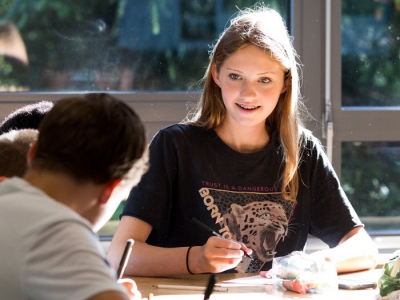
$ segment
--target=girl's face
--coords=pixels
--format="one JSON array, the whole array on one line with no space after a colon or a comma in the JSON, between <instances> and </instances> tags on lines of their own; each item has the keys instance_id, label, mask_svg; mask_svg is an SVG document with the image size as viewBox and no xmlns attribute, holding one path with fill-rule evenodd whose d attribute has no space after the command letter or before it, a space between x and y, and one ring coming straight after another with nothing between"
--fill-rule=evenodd
<instances>
[{"instance_id":1,"label":"girl's face","mask_svg":"<svg viewBox=\"0 0 400 300\"><path fill-rule=\"evenodd\" d=\"M250 45L233 53L222 65L219 74L214 64L211 71L214 81L221 89L223 99L226 109L226 118L224 122L228 122L228 124L246 126L265 126L265 120L275 108L281 94L286 91L286 87L284 77L285 73L279 62L275 61L271 56L256 46Z\"/></svg>"}]
</instances>

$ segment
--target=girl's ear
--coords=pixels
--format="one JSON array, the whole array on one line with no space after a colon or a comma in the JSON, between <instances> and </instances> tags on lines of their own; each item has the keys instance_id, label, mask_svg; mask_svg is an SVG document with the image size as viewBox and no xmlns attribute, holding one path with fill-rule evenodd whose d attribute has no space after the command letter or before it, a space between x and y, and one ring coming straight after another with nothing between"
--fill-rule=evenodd
<instances>
[{"instance_id":1,"label":"girl's ear","mask_svg":"<svg viewBox=\"0 0 400 300\"><path fill-rule=\"evenodd\" d=\"M286 77L285 75L284 85L281 91L281 95L282 94L287 91L288 87L291 83L290 82L290 77Z\"/></svg>"},{"instance_id":2,"label":"girl's ear","mask_svg":"<svg viewBox=\"0 0 400 300\"><path fill-rule=\"evenodd\" d=\"M219 75L219 73L217 71L216 65L214 62L211 67L211 74L215 83L219 86L220 86Z\"/></svg>"}]
</instances>

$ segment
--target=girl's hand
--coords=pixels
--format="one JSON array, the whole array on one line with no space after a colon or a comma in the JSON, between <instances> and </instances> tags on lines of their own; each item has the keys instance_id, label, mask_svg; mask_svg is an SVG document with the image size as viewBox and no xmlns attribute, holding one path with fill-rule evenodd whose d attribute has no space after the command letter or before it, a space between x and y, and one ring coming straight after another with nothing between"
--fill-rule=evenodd
<instances>
[{"instance_id":1,"label":"girl's hand","mask_svg":"<svg viewBox=\"0 0 400 300\"><path fill-rule=\"evenodd\" d=\"M232 240L227 240L217 237L210 237L205 245L191 248L189 255L189 268L191 272L196 274L205 273L219 273L229 269L235 268L241 261L245 250L249 255L253 251L242 244Z\"/></svg>"},{"instance_id":2,"label":"girl's hand","mask_svg":"<svg viewBox=\"0 0 400 300\"><path fill-rule=\"evenodd\" d=\"M141 293L138 291L136 283L131 279L127 278L123 278L119 280L118 279L118 283L122 284L125 288L131 300L137 300L142 299Z\"/></svg>"},{"instance_id":3,"label":"girl's hand","mask_svg":"<svg viewBox=\"0 0 400 300\"><path fill-rule=\"evenodd\" d=\"M259 275L263 277L270 278L272 278L272 271L270 270L266 271L260 271Z\"/></svg>"},{"instance_id":4,"label":"girl's hand","mask_svg":"<svg viewBox=\"0 0 400 300\"><path fill-rule=\"evenodd\" d=\"M251 255L253 252L253 250L247 247L245 244L241 243L240 242L241 248L242 252L243 251L250 256L251 256Z\"/></svg>"}]
</instances>

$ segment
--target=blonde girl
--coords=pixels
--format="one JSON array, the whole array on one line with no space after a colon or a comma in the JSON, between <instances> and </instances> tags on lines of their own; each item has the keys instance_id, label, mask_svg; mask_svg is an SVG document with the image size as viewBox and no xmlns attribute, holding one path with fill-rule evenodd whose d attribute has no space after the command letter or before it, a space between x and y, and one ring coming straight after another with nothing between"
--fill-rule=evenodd
<instances>
[{"instance_id":1,"label":"blonde girl","mask_svg":"<svg viewBox=\"0 0 400 300\"><path fill-rule=\"evenodd\" d=\"M183 122L162 129L154 137L150 145L150 168L138 186L132 190L121 216L121 221L111 244L108 256L112 264L117 267L127 238L135 239L133 254L126 271L130 275L153 276L229 272L265 272L271 268L273 258L304 249L309 234L317 236L332 248L316 254L335 262L338 272L370 268L375 266L376 249L342 189L339 181L319 142L302 124L300 116L301 107L298 66L290 37L281 16L273 10L260 5L254 8L240 11L220 37L210 55L210 61L204 79L204 88L197 110ZM192 222L194 217L223 237L208 236Z\"/></svg>"}]
</instances>

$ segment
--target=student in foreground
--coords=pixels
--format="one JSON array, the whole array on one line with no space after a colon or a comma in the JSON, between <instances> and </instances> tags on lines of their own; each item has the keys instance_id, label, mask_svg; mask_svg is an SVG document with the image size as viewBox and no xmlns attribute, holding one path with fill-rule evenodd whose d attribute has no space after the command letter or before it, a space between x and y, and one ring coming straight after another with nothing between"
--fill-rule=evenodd
<instances>
[{"instance_id":1,"label":"student in foreground","mask_svg":"<svg viewBox=\"0 0 400 300\"><path fill-rule=\"evenodd\" d=\"M81 98L77 97L67 98L57 102L41 123L37 142L32 147L28 155L28 170L23 178L14 177L0 182L0 235L2 239L0 246L0 283L1 299L52 299L142 299L133 280L124 279L117 283L115 271L108 263L95 233L112 215L122 199L139 180L147 168L147 154L144 127L137 114L125 104L107 94L89 94Z\"/></svg>"},{"instance_id":2,"label":"student in foreground","mask_svg":"<svg viewBox=\"0 0 400 300\"><path fill-rule=\"evenodd\" d=\"M334 262L338 272L353 271L375 267L377 250L345 194L336 175L319 142L302 124L298 68L295 52L283 20L277 12L260 5L256 8L241 11L221 35L210 56L210 62L205 75L203 92L197 111L189 121L160 130L150 144L150 170L132 191L123 210L121 221L109 249L108 257L115 267L128 237L135 239L134 251L127 269L127 274L148 276L229 272L265 272L271 268L273 258L304 249L309 233L328 244L331 249L316 254ZM194 217L224 237L209 236L191 222ZM244 256L244 252L252 256L252 260Z\"/></svg>"}]
</instances>

